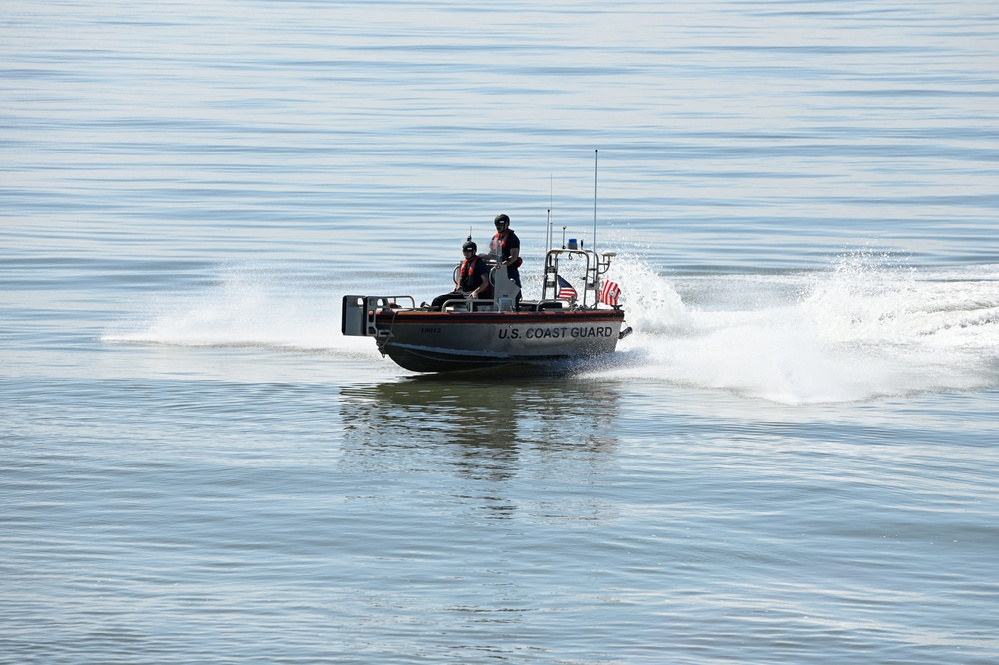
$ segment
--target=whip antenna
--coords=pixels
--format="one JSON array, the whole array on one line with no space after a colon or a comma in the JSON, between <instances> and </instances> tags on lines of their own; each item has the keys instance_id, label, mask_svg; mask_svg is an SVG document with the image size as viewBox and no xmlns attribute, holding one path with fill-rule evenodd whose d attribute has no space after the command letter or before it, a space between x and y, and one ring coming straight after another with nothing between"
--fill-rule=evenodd
<instances>
[{"instance_id":1,"label":"whip antenna","mask_svg":"<svg viewBox=\"0 0 999 665\"><path fill-rule=\"evenodd\" d=\"M553 175L550 173L550 202L548 212L548 225L546 238L547 244L546 251L552 248L552 244L554 241L553 234L552 219L553 197Z\"/></svg>"},{"instance_id":2,"label":"whip antenna","mask_svg":"<svg viewBox=\"0 0 999 665\"><path fill-rule=\"evenodd\" d=\"M598 151L595 149L594 162L594 224L593 231L592 250L596 253L597 210L597 175Z\"/></svg>"},{"instance_id":3,"label":"whip antenna","mask_svg":"<svg viewBox=\"0 0 999 665\"><path fill-rule=\"evenodd\" d=\"M546 253L552 246L552 226L551 209L549 208L547 212L546 233Z\"/></svg>"}]
</instances>

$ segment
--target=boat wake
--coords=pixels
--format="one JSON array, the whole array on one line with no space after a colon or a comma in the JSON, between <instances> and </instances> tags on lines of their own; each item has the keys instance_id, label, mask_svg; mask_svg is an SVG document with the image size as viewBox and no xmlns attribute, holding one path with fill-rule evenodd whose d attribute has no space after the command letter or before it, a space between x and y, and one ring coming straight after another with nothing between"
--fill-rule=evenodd
<instances>
[{"instance_id":1,"label":"boat wake","mask_svg":"<svg viewBox=\"0 0 999 665\"><path fill-rule=\"evenodd\" d=\"M250 266L226 266L220 270L215 284L200 292L175 295L163 295L148 302L142 311L135 312L111 325L101 337L101 342L151 344L184 347L254 348L278 351L323 352L379 359L379 354L362 341L340 335L340 297L330 295L327 285L293 280L292 284L274 272L257 270Z\"/></svg>"},{"instance_id":2,"label":"boat wake","mask_svg":"<svg viewBox=\"0 0 999 665\"><path fill-rule=\"evenodd\" d=\"M622 343L614 364L592 373L596 376L663 381L696 388L719 389L786 404L856 401L918 393L991 388L999 384L999 266L979 266L939 271L922 271L903 266L884 254L861 252L841 257L827 272L664 278L651 273L640 264L630 267L631 273L618 275L627 296L628 319L637 332Z\"/></svg>"},{"instance_id":3,"label":"boat wake","mask_svg":"<svg viewBox=\"0 0 999 665\"><path fill-rule=\"evenodd\" d=\"M579 370L582 377L664 382L693 389L718 390L784 404L860 401L928 392L965 391L999 387L999 266L992 265L930 270L912 268L877 252L859 252L840 257L825 271L661 276L638 258L619 255L608 277L621 284L628 323L636 332L620 343L616 354ZM386 372L398 372L364 339L340 335L341 294L358 288L356 284L317 283L246 267L221 271L217 284L200 293L151 300L144 310L110 326L101 339L107 343L132 343L192 347L242 347L321 354L383 365Z\"/></svg>"}]
</instances>

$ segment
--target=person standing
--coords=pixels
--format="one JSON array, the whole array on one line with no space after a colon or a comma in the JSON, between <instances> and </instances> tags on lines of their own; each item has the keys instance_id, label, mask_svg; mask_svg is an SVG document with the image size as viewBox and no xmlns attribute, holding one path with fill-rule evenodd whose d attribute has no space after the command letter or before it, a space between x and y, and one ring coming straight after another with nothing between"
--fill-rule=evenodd
<instances>
[{"instance_id":1,"label":"person standing","mask_svg":"<svg viewBox=\"0 0 999 665\"><path fill-rule=\"evenodd\" d=\"M492 288L489 279L489 268L485 261L476 254L477 244L469 240L462 245L463 260L459 268L458 278L455 284L455 290L449 293L440 295L433 300L432 305L435 309L440 309L447 300L468 298L477 299L487 299L491 296Z\"/></svg>"},{"instance_id":2,"label":"person standing","mask_svg":"<svg viewBox=\"0 0 999 665\"><path fill-rule=\"evenodd\" d=\"M516 234L510 229L510 217L505 214L500 214L495 217L494 222L497 232L490 244L490 256L495 259L497 265L503 265L507 267L507 274L518 286L522 287L519 272L519 268L523 261L520 257L520 241Z\"/></svg>"}]
</instances>

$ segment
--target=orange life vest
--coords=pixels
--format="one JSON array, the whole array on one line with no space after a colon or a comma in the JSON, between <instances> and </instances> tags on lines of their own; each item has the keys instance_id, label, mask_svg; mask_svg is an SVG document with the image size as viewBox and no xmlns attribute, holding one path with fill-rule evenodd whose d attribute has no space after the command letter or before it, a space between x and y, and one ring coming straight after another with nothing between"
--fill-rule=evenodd
<instances>
[{"instance_id":1,"label":"orange life vest","mask_svg":"<svg viewBox=\"0 0 999 665\"><path fill-rule=\"evenodd\" d=\"M502 233L496 233L491 243L491 250L493 254L497 255L497 260L501 263L508 254L506 248L506 244L509 233L509 229ZM513 263L509 265L509 268L516 269L520 267L524 261L519 256Z\"/></svg>"},{"instance_id":2,"label":"orange life vest","mask_svg":"<svg viewBox=\"0 0 999 665\"><path fill-rule=\"evenodd\" d=\"M463 287L471 282L471 278L474 277L474 268L476 264L480 259L476 256L471 259L465 259L460 267L459 280L459 288ZM480 291L480 296L488 296L492 289L487 283L486 287ZM471 284L471 290L478 288L479 284Z\"/></svg>"}]
</instances>

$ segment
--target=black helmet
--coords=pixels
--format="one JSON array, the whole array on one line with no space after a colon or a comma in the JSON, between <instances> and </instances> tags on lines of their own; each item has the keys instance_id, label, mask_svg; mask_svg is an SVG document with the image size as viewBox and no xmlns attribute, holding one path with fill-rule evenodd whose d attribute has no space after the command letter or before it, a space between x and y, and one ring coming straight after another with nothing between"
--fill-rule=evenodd
<instances>
[{"instance_id":1,"label":"black helmet","mask_svg":"<svg viewBox=\"0 0 999 665\"><path fill-rule=\"evenodd\" d=\"M474 252L477 250L477 244L472 241L466 241L462 247L462 251L470 250Z\"/></svg>"},{"instance_id":2,"label":"black helmet","mask_svg":"<svg viewBox=\"0 0 999 665\"><path fill-rule=\"evenodd\" d=\"M494 219L494 224L499 225L497 224L504 223L509 224L510 220L509 216L505 214L498 214Z\"/></svg>"}]
</instances>

